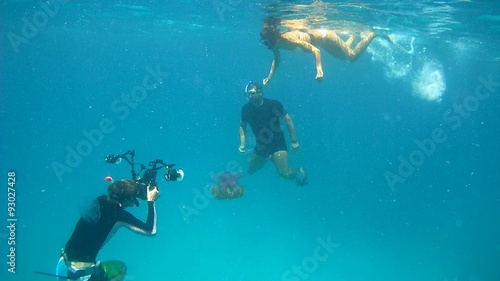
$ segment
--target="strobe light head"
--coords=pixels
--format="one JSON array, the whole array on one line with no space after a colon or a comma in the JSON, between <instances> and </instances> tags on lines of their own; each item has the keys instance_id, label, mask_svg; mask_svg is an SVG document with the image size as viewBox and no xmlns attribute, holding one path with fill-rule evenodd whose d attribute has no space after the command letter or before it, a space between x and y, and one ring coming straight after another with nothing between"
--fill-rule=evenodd
<instances>
[{"instance_id":1,"label":"strobe light head","mask_svg":"<svg viewBox=\"0 0 500 281\"><path fill-rule=\"evenodd\" d=\"M122 158L121 156L117 155L107 155L104 160L105 160L105 162L113 164L119 164L121 162Z\"/></svg>"},{"instance_id":2,"label":"strobe light head","mask_svg":"<svg viewBox=\"0 0 500 281\"><path fill-rule=\"evenodd\" d=\"M181 169L175 169L171 167L167 167L166 170L166 172L164 176L165 180L170 181L182 181L184 177L184 171Z\"/></svg>"}]
</instances>

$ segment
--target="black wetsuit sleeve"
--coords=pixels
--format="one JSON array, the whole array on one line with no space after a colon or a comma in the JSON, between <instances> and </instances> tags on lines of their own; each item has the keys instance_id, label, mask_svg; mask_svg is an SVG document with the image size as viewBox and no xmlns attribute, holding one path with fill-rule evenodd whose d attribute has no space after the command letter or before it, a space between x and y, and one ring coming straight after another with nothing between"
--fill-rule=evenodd
<instances>
[{"instance_id":1,"label":"black wetsuit sleeve","mask_svg":"<svg viewBox=\"0 0 500 281\"><path fill-rule=\"evenodd\" d=\"M118 219L121 224L126 227L132 230L132 231L147 235L154 235L156 232L156 214L155 203L152 201L148 201L148 216L146 222L141 221L130 213L126 211L122 212Z\"/></svg>"}]
</instances>

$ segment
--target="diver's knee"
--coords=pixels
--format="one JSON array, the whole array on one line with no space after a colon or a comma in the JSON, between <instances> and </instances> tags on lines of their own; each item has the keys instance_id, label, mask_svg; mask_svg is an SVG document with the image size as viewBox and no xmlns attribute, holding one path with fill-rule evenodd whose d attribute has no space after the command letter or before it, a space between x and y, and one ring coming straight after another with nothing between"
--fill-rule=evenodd
<instances>
[{"instance_id":1,"label":"diver's knee","mask_svg":"<svg viewBox=\"0 0 500 281\"><path fill-rule=\"evenodd\" d=\"M280 176L284 178L287 179L293 178L293 173L291 169L279 169L277 170L279 175Z\"/></svg>"}]
</instances>

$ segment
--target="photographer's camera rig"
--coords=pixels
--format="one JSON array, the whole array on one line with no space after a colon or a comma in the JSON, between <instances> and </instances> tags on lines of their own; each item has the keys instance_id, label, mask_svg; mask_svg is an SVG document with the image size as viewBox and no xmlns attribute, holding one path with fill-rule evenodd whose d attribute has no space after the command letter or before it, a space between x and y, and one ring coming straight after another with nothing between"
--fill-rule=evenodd
<instances>
[{"instance_id":1,"label":"photographer's camera rig","mask_svg":"<svg viewBox=\"0 0 500 281\"><path fill-rule=\"evenodd\" d=\"M108 163L115 164L119 164L123 158L131 167L131 172L132 180L136 182L139 186L135 197L145 200L147 199L147 186L158 187L156 177L159 170L165 168L166 172L164 175L165 180L170 181L181 181L184 177L184 173L182 169L174 169L175 164L166 164L163 160L159 159L152 161L150 161L147 167L143 164L134 162L135 150L130 150L121 155L115 154L107 155L104 160ZM137 173L135 170L135 165L139 165L141 169Z\"/></svg>"}]
</instances>

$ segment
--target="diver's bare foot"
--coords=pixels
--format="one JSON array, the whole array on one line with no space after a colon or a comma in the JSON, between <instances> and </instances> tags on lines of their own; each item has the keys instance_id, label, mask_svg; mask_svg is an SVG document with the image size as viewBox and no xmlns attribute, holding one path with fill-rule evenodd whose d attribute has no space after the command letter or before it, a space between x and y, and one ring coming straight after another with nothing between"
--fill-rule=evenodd
<instances>
[{"instance_id":1,"label":"diver's bare foot","mask_svg":"<svg viewBox=\"0 0 500 281\"><path fill-rule=\"evenodd\" d=\"M395 42L392 36L390 35L379 35L381 38L386 40L390 43L395 45Z\"/></svg>"},{"instance_id":2,"label":"diver's bare foot","mask_svg":"<svg viewBox=\"0 0 500 281\"><path fill-rule=\"evenodd\" d=\"M390 35L386 35L386 38L390 43L395 44L395 42L392 36Z\"/></svg>"}]
</instances>

